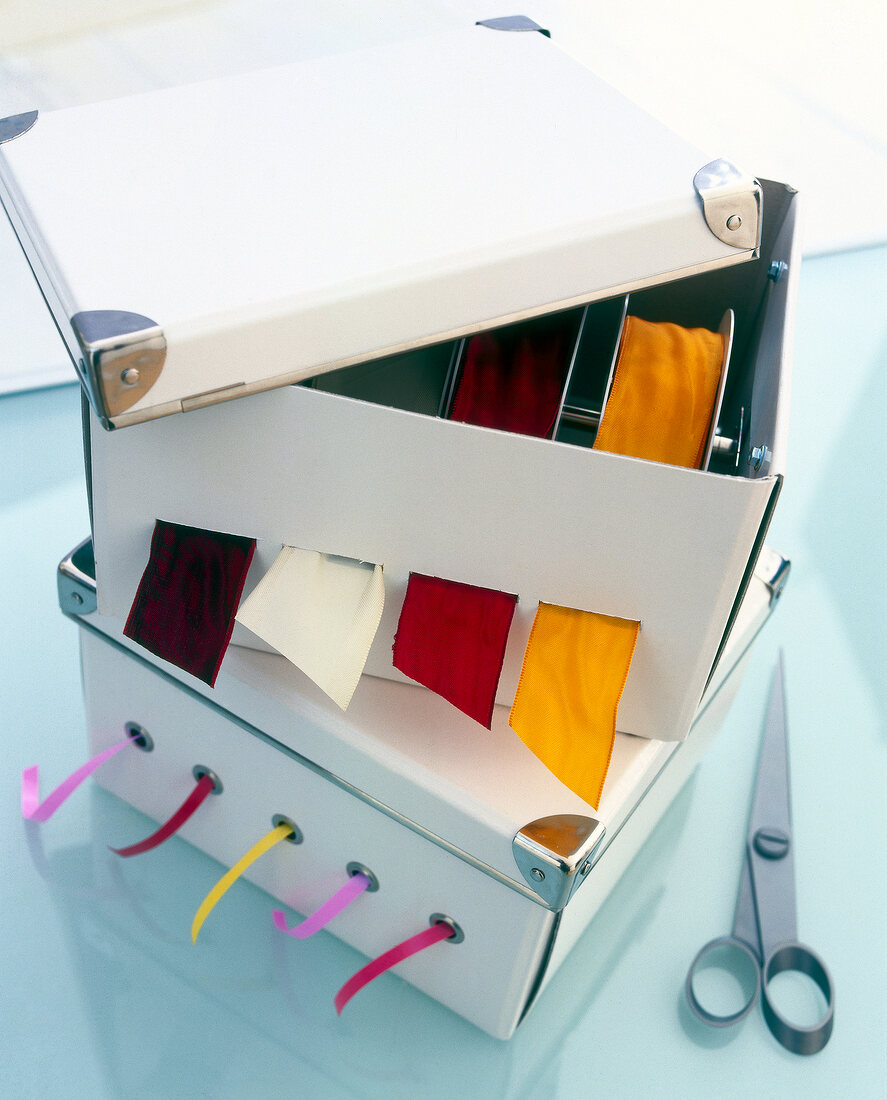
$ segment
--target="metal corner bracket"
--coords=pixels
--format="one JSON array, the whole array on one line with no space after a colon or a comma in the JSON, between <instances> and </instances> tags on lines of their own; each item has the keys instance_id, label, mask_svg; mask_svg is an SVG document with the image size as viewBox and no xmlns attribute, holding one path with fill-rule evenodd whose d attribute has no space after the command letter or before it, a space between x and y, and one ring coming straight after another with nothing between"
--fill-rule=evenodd
<instances>
[{"instance_id":1,"label":"metal corner bracket","mask_svg":"<svg viewBox=\"0 0 887 1100\"><path fill-rule=\"evenodd\" d=\"M549 908L556 911L562 910L587 876L594 855L605 835L605 826L597 819L573 814L560 814L537 819L520 829L513 838L512 847L515 861L525 880Z\"/></svg>"},{"instance_id":2,"label":"metal corner bracket","mask_svg":"<svg viewBox=\"0 0 887 1100\"><path fill-rule=\"evenodd\" d=\"M749 250L759 248L761 235L762 188L757 180L743 173L727 160L719 159L707 164L698 170L693 179L693 185L702 203L705 220L712 233L722 242L738 249Z\"/></svg>"},{"instance_id":3,"label":"metal corner bracket","mask_svg":"<svg viewBox=\"0 0 887 1100\"><path fill-rule=\"evenodd\" d=\"M83 373L84 385L96 412L106 427L110 420L134 406L156 382L165 362L167 346L163 331L156 322L140 314L116 310L94 310L75 313L71 320L72 329L83 356Z\"/></svg>"},{"instance_id":4,"label":"metal corner bracket","mask_svg":"<svg viewBox=\"0 0 887 1100\"><path fill-rule=\"evenodd\" d=\"M755 567L755 574L766 586L770 593L770 603L771 607L777 602L782 595L788 581L791 569L791 561L780 554L765 544L762 548Z\"/></svg>"},{"instance_id":5,"label":"metal corner bracket","mask_svg":"<svg viewBox=\"0 0 887 1100\"><path fill-rule=\"evenodd\" d=\"M95 562L92 539L88 537L66 556L59 564L57 572L57 587L59 603L62 612L71 617L79 617L97 611L97 587L95 577Z\"/></svg>"},{"instance_id":6,"label":"metal corner bracket","mask_svg":"<svg viewBox=\"0 0 887 1100\"><path fill-rule=\"evenodd\" d=\"M30 130L38 120L38 110L30 111L0 119L0 144L13 140Z\"/></svg>"},{"instance_id":7,"label":"metal corner bracket","mask_svg":"<svg viewBox=\"0 0 887 1100\"><path fill-rule=\"evenodd\" d=\"M523 15L515 15L476 21L475 25L501 31L538 32L544 36L550 38L550 31L543 28L528 17Z\"/></svg>"}]
</instances>

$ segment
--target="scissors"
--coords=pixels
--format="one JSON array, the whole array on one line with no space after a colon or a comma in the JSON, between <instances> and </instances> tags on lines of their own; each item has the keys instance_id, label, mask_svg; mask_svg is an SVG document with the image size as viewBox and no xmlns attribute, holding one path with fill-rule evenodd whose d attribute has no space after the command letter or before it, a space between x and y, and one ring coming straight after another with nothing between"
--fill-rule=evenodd
<instances>
[{"instance_id":1,"label":"scissors","mask_svg":"<svg viewBox=\"0 0 887 1100\"><path fill-rule=\"evenodd\" d=\"M690 1008L701 1021L717 1028L736 1024L749 1013L760 995L764 1018L772 1034L786 1049L797 1054L815 1054L827 1044L833 1028L834 993L831 978L823 961L813 950L797 941L795 888L790 811L787 731L783 664L781 652L774 672L759 761L732 933L706 943L693 960L684 987ZM780 1013L767 992L772 978L785 971L797 971L809 976L823 994L826 1006L820 1021L811 1027L793 1024ZM715 966L737 973L748 971L750 959L753 991L739 1010L723 1015L709 1011L700 1002L693 984L697 969ZM731 961L726 965L720 961L725 956Z\"/></svg>"}]
</instances>

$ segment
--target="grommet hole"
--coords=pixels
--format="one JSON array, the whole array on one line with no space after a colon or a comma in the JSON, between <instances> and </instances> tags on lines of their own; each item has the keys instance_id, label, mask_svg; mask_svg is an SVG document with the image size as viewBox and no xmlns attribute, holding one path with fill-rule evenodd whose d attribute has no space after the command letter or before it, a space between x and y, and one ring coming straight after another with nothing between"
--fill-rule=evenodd
<instances>
[{"instance_id":1,"label":"grommet hole","mask_svg":"<svg viewBox=\"0 0 887 1100\"><path fill-rule=\"evenodd\" d=\"M286 842L293 844L300 844L304 841L304 836L301 830L290 818L280 814L275 814L272 818L272 824L275 828L281 825L288 825L292 831L291 835L284 838Z\"/></svg>"},{"instance_id":2,"label":"grommet hole","mask_svg":"<svg viewBox=\"0 0 887 1100\"><path fill-rule=\"evenodd\" d=\"M192 774L195 780L199 780L204 776L209 777L213 783L213 790L212 792L215 796L223 792L223 785L217 774L211 769L202 765L195 765L192 770Z\"/></svg>"},{"instance_id":3,"label":"grommet hole","mask_svg":"<svg viewBox=\"0 0 887 1100\"><path fill-rule=\"evenodd\" d=\"M365 865L356 861L351 861L346 866L346 870L349 876L353 877L358 873L364 875L370 882L366 892L376 892L379 888L379 882L377 876Z\"/></svg>"},{"instance_id":4,"label":"grommet hole","mask_svg":"<svg viewBox=\"0 0 887 1100\"><path fill-rule=\"evenodd\" d=\"M430 916L429 921L430 925L444 924L448 926L452 929L452 933L445 942L455 945L464 941L465 935L460 925L452 918L445 914L439 913L435 913Z\"/></svg>"},{"instance_id":5,"label":"grommet hole","mask_svg":"<svg viewBox=\"0 0 887 1100\"><path fill-rule=\"evenodd\" d=\"M150 734L141 726L137 723L133 722L127 722L124 727L127 735L137 748L145 752L153 751L154 747L154 741Z\"/></svg>"}]
</instances>

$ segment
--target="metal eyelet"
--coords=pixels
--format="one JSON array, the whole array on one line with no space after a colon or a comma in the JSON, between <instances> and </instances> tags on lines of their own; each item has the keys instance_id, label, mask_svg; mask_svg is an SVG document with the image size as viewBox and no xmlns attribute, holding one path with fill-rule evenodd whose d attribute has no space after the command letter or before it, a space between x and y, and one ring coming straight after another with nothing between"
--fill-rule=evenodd
<instances>
[{"instance_id":1,"label":"metal eyelet","mask_svg":"<svg viewBox=\"0 0 887 1100\"><path fill-rule=\"evenodd\" d=\"M363 875L368 879L370 884L367 888L367 892L376 892L379 888L379 882L377 876L365 865L359 862L351 861L346 866L347 873L352 877L359 873Z\"/></svg>"},{"instance_id":2,"label":"metal eyelet","mask_svg":"<svg viewBox=\"0 0 887 1100\"><path fill-rule=\"evenodd\" d=\"M154 741L150 734L141 726L137 723L133 722L127 722L124 727L127 734L136 747L145 752L153 751L154 747Z\"/></svg>"},{"instance_id":3,"label":"metal eyelet","mask_svg":"<svg viewBox=\"0 0 887 1100\"><path fill-rule=\"evenodd\" d=\"M211 769L202 765L195 765L192 770L192 774L195 779L199 780L204 776L209 777L213 783L213 790L212 792L215 796L223 792L223 785L217 774Z\"/></svg>"},{"instance_id":4,"label":"metal eyelet","mask_svg":"<svg viewBox=\"0 0 887 1100\"><path fill-rule=\"evenodd\" d=\"M272 818L272 826L275 828L281 825L288 825L292 831L291 835L284 838L286 842L293 844L303 844L304 836L301 830L290 818L280 814L275 814Z\"/></svg>"},{"instance_id":5,"label":"metal eyelet","mask_svg":"<svg viewBox=\"0 0 887 1100\"><path fill-rule=\"evenodd\" d=\"M449 926L452 930L451 936L447 938L446 942L453 945L461 943L465 938L464 932L459 924L452 918L447 915L440 913L433 913L429 919L429 924L432 926L439 924L444 924Z\"/></svg>"}]
</instances>

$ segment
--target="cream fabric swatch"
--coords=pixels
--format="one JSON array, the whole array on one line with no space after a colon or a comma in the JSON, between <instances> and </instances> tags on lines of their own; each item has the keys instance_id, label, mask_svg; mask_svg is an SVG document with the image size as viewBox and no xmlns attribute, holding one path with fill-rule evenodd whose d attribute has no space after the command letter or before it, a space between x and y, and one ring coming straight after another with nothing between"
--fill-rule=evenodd
<instances>
[{"instance_id":1,"label":"cream fabric swatch","mask_svg":"<svg viewBox=\"0 0 887 1100\"><path fill-rule=\"evenodd\" d=\"M236 619L297 666L344 710L349 704L364 667L381 618L384 602L383 570L381 566L327 555L285 545L269 570L237 612Z\"/></svg>"}]
</instances>

